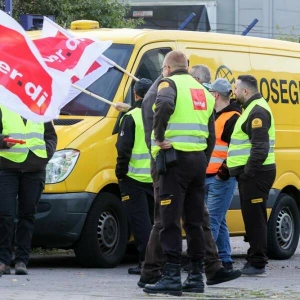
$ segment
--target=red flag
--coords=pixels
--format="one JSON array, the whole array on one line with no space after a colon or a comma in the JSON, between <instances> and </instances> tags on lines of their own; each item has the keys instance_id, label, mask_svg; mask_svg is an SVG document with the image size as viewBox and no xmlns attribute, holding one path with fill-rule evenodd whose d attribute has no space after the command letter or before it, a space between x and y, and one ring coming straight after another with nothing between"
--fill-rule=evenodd
<instances>
[{"instance_id":1,"label":"red flag","mask_svg":"<svg viewBox=\"0 0 300 300\"><path fill-rule=\"evenodd\" d=\"M35 121L48 121L58 116L60 104L59 99L65 100L70 87L70 79L61 72L54 72L49 69L44 62L40 54L21 26L17 22L1 10L0 12L0 103L28 119Z\"/></svg>"},{"instance_id":2,"label":"red flag","mask_svg":"<svg viewBox=\"0 0 300 300\"><path fill-rule=\"evenodd\" d=\"M94 50L92 54L87 54L89 61L88 68L79 72L74 72L71 79L73 83L80 87L85 89L97 79L107 72L110 67L114 66L102 54L112 43L111 41L107 41L103 42L98 40L94 46L100 47L100 49ZM41 46L45 38L49 42L52 38L54 42L56 40L57 42L68 41L73 41L73 43L78 40L81 41L81 48L79 47L78 52L81 50L83 57L83 51L84 45L91 45L91 43L96 41L89 39L75 39L74 35L57 24L48 18L44 17L42 36L43 38L39 40L34 40L37 46L44 57L47 65L51 67L56 66L61 63L56 58L55 64L51 65L49 61L55 58L51 56L53 52L49 52L49 48L46 45ZM69 94L63 103L66 104L77 96L81 92L75 88L71 88ZM63 47L56 46L54 53ZM89 64L91 59L93 59L93 63ZM67 56L63 54L63 59ZM69 63L72 64L71 58ZM63 40L59 40L60 37ZM58 57L62 55L56 55ZM87 67L87 64L83 65ZM80 59L84 60L83 58Z\"/></svg>"}]
</instances>

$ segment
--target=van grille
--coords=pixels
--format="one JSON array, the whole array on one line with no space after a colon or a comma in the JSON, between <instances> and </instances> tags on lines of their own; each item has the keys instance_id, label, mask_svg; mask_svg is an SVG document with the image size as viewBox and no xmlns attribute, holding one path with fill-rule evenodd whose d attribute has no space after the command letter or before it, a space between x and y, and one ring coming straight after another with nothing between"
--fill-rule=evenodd
<instances>
[{"instance_id":1,"label":"van grille","mask_svg":"<svg viewBox=\"0 0 300 300\"><path fill-rule=\"evenodd\" d=\"M83 120L84 119L54 119L54 125L64 126L68 126L73 125Z\"/></svg>"}]
</instances>

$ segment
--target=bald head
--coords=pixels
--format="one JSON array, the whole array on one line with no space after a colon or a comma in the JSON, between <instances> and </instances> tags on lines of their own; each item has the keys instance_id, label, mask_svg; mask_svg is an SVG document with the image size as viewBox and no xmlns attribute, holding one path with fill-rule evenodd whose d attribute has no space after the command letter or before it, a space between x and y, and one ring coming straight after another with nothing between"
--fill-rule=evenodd
<instances>
[{"instance_id":1,"label":"bald head","mask_svg":"<svg viewBox=\"0 0 300 300\"><path fill-rule=\"evenodd\" d=\"M172 51L168 53L165 58L165 65L166 65L170 66L173 70L182 69L187 69L188 67L188 62L187 58L183 52L179 51Z\"/></svg>"}]
</instances>

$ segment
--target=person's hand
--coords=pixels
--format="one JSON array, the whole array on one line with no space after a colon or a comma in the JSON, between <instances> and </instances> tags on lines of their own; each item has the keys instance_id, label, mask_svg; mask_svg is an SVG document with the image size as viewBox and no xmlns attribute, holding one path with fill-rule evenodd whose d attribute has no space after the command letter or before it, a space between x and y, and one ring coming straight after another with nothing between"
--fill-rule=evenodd
<instances>
[{"instance_id":1,"label":"person's hand","mask_svg":"<svg viewBox=\"0 0 300 300\"><path fill-rule=\"evenodd\" d=\"M218 180L222 180L216 173L215 178Z\"/></svg>"},{"instance_id":2,"label":"person's hand","mask_svg":"<svg viewBox=\"0 0 300 300\"><path fill-rule=\"evenodd\" d=\"M121 112L127 112L131 107L130 105L122 102L119 102L115 103L115 109Z\"/></svg>"},{"instance_id":3,"label":"person's hand","mask_svg":"<svg viewBox=\"0 0 300 300\"><path fill-rule=\"evenodd\" d=\"M165 140L161 142L157 141L156 142L157 146L158 146L162 149L164 150L172 148L172 146L170 142L171 141L167 141Z\"/></svg>"},{"instance_id":4,"label":"person's hand","mask_svg":"<svg viewBox=\"0 0 300 300\"><path fill-rule=\"evenodd\" d=\"M12 147L17 144L13 142L6 142L7 147L11 148ZM11 138L10 136L9 138Z\"/></svg>"}]
</instances>

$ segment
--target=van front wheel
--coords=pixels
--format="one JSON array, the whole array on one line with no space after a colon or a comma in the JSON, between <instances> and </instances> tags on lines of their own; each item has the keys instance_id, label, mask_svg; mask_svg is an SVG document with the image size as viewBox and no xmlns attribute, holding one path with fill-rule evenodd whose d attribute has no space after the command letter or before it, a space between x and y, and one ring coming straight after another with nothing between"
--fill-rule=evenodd
<instances>
[{"instance_id":1,"label":"van front wheel","mask_svg":"<svg viewBox=\"0 0 300 300\"><path fill-rule=\"evenodd\" d=\"M288 194L283 193L280 194L273 207L270 217L268 221L268 257L275 259L279 259L281 260L290 258L294 253L297 247L299 239L299 230L300 224L299 217L299 213L297 205L294 199Z\"/></svg>"},{"instance_id":2,"label":"van front wheel","mask_svg":"<svg viewBox=\"0 0 300 300\"><path fill-rule=\"evenodd\" d=\"M94 201L88 213L87 218L79 239L74 248L77 259L82 266L87 267L100 267L109 268L117 266L123 258L127 244L127 219L121 202L118 197L110 193L103 192L98 195Z\"/></svg>"}]
</instances>

